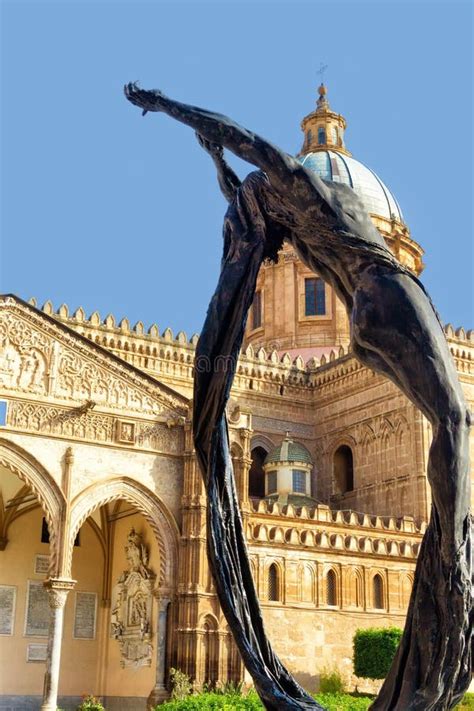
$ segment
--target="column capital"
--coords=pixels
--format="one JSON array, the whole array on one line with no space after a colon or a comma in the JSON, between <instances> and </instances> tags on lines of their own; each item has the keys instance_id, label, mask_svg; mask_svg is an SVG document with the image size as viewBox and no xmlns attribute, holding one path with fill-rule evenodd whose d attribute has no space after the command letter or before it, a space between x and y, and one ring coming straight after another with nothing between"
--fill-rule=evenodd
<instances>
[{"instance_id":1,"label":"column capital","mask_svg":"<svg viewBox=\"0 0 474 711\"><path fill-rule=\"evenodd\" d=\"M168 604L172 600L174 593L170 589L162 588L157 588L152 591L153 598L154 597L158 604Z\"/></svg>"},{"instance_id":2,"label":"column capital","mask_svg":"<svg viewBox=\"0 0 474 711\"><path fill-rule=\"evenodd\" d=\"M76 583L76 580L61 578L50 578L43 583L48 592L49 598L49 604L51 608L63 608L66 602L69 591L73 589Z\"/></svg>"}]
</instances>

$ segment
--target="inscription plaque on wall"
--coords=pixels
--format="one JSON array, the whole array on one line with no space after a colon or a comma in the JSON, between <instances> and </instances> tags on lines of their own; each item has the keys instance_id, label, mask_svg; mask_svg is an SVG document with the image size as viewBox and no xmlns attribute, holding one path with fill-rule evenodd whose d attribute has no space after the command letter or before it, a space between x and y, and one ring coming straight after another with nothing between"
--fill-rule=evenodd
<instances>
[{"instance_id":1,"label":"inscription plaque on wall","mask_svg":"<svg viewBox=\"0 0 474 711\"><path fill-rule=\"evenodd\" d=\"M26 611L25 632L25 636L36 636L47 637L49 628L50 610L48 600L48 593L42 582L38 581L28 581L28 587Z\"/></svg>"},{"instance_id":2,"label":"inscription plaque on wall","mask_svg":"<svg viewBox=\"0 0 474 711\"><path fill-rule=\"evenodd\" d=\"M50 557L47 555L35 555L35 565L34 570L35 574L47 575L49 568L49 563Z\"/></svg>"},{"instance_id":3,"label":"inscription plaque on wall","mask_svg":"<svg viewBox=\"0 0 474 711\"><path fill-rule=\"evenodd\" d=\"M0 635L12 635L13 633L16 595L16 587L12 586L0 585Z\"/></svg>"},{"instance_id":4,"label":"inscription plaque on wall","mask_svg":"<svg viewBox=\"0 0 474 711\"><path fill-rule=\"evenodd\" d=\"M47 644L29 644L27 647L27 662L45 662L47 657Z\"/></svg>"},{"instance_id":5,"label":"inscription plaque on wall","mask_svg":"<svg viewBox=\"0 0 474 711\"><path fill-rule=\"evenodd\" d=\"M73 635L75 639L95 639L97 599L97 594L90 592L76 592L75 597L74 631Z\"/></svg>"}]
</instances>

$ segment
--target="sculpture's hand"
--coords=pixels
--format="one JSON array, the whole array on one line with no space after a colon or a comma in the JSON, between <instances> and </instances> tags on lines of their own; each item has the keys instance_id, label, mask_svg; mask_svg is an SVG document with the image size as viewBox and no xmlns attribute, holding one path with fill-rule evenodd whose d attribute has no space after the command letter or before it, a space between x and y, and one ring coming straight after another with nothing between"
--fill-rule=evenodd
<instances>
[{"instance_id":1,"label":"sculpture's hand","mask_svg":"<svg viewBox=\"0 0 474 711\"><path fill-rule=\"evenodd\" d=\"M149 90L141 89L136 82L130 82L124 86L124 92L127 99L135 105L143 109L143 115L150 111L158 112L163 110L167 100L164 94L158 90Z\"/></svg>"},{"instance_id":2,"label":"sculpture's hand","mask_svg":"<svg viewBox=\"0 0 474 711\"><path fill-rule=\"evenodd\" d=\"M216 143L210 141L206 139L196 130L196 136L198 141L200 145L211 157L216 158L223 158L223 147Z\"/></svg>"}]
</instances>

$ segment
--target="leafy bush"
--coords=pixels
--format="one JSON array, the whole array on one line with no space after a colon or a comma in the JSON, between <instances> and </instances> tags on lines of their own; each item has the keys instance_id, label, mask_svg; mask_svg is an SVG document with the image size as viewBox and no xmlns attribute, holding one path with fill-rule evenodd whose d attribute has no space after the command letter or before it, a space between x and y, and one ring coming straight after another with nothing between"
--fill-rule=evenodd
<instances>
[{"instance_id":1,"label":"leafy bush","mask_svg":"<svg viewBox=\"0 0 474 711\"><path fill-rule=\"evenodd\" d=\"M77 711L105 711L104 707L100 700L91 695L88 695L83 697L82 703L77 707Z\"/></svg>"},{"instance_id":2,"label":"leafy bush","mask_svg":"<svg viewBox=\"0 0 474 711\"><path fill-rule=\"evenodd\" d=\"M356 631L353 642L354 652L354 671L356 675L363 678L376 679L384 679L389 669L392 662L403 631L398 628L370 628L368 629L360 629Z\"/></svg>"},{"instance_id":3,"label":"leafy bush","mask_svg":"<svg viewBox=\"0 0 474 711\"><path fill-rule=\"evenodd\" d=\"M341 674L336 668L330 669L326 668L320 673L319 689L320 693L341 694L345 692L345 684Z\"/></svg>"},{"instance_id":4,"label":"leafy bush","mask_svg":"<svg viewBox=\"0 0 474 711\"><path fill-rule=\"evenodd\" d=\"M315 699L328 711L367 711L370 705L373 701L373 698L361 696L356 697L349 694L333 694L319 693L315 695Z\"/></svg>"},{"instance_id":5,"label":"leafy bush","mask_svg":"<svg viewBox=\"0 0 474 711\"><path fill-rule=\"evenodd\" d=\"M474 693L466 693L461 702L454 708L460 711L474 711Z\"/></svg>"},{"instance_id":6,"label":"leafy bush","mask_svg":"<svg viewBox=\"0 0 474 711\"><path fill-rule=\"evenodd\" d=\"M189 676L187 675L179 669L171 668L170 671L170 679L172 688L171 695L171 699L179 701L184 699L190 695L192 687Z\"/></svg>"},{"instance_id":7,"label":"leafy bush","mask_svg":"<svg viewBox=\"0 0 474 711\"><path fill-rule=\"evenodd\" d=\"M236 696L240 697L243 695L244 683L240 682L236 683L231 681L229 681L222 683L218 683L213 690L217 694L232 696Z\"/></svg>"},{"instance_id":8,"label":"leafy bush","mask_svg":"<svg viewBox=\"0 0 474 711\"><path fill-rule=\"evenodd\" d=\"M156 707L155 711L258 711L262 711L263 707L258 696L255 691L251 690L248 694L240 696L236 693L226 694L214 692L192 695L182 700L176 700L164 703Z\"/></svg>"}]
</instances>

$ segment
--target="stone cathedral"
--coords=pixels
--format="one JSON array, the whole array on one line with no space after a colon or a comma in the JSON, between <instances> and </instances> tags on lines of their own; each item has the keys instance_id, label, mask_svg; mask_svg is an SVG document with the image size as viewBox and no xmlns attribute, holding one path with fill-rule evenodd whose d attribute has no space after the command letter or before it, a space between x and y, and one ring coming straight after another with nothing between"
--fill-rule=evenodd
<instances>
[{"instance_id":1,"label":"stone cathedral","mask_svg":"<svg viewBox=\"0 0 474 711\"><path fill-rule=\"evenodd\" d=\"M193 449L190 419L196 337L122 320L46 303L41 307L6 294L0 302L0 709L74 709L83 694L100 695L109 711L145 711L166 698L171 666L186 672L197 686L245 679L244 669L217 600L206 558L205 496ZM350 352L347 314L330 287L303 266L289 246L283 248L278 263L262 266L228 410L234 468L253 572L269 636L283 661L307 689L316 690L321 669L337 665L353 687L352 636L358 627L403 626L417 555L430 510L430 494L425 472L431 432L428 422L391 382L360 365ZM398 259L417 274L423 270L423 249L411 236L395 197L374 172L353 157L345 144L345 118L331 109L323 84L314 111L302 120L304 142L298 159L324 179L349 184L363 200L375 224ZM447 325L444 330L468 400L474 400L473 334Z\"/></svg>"}]
</instances>

